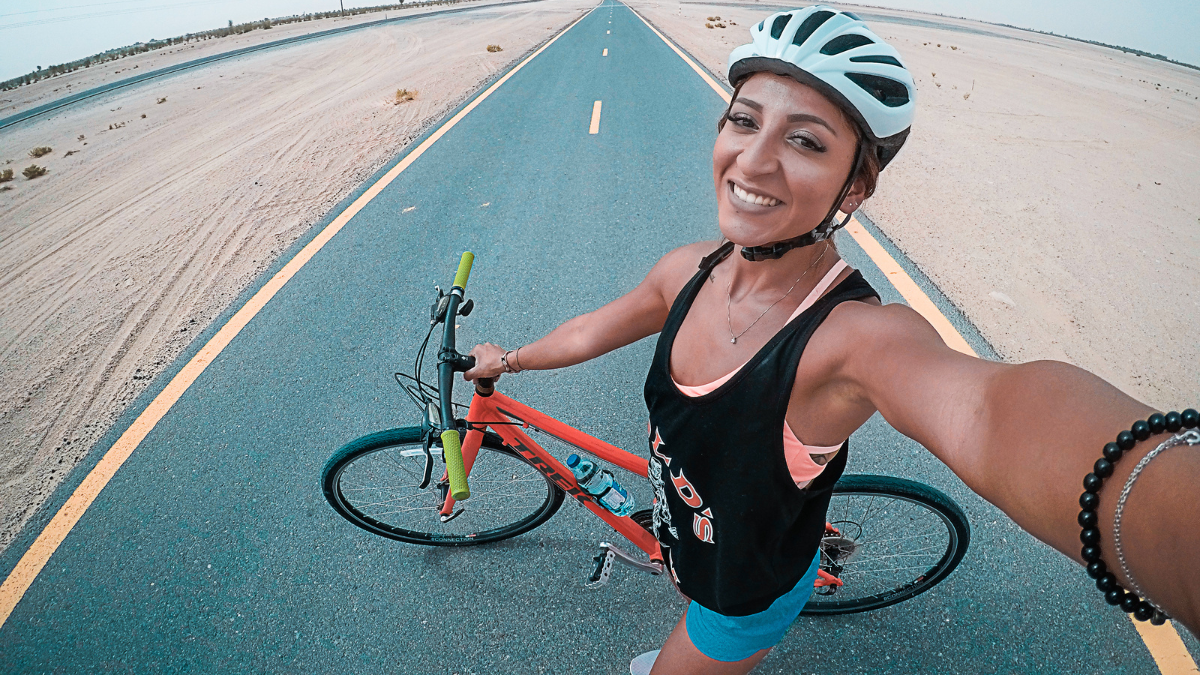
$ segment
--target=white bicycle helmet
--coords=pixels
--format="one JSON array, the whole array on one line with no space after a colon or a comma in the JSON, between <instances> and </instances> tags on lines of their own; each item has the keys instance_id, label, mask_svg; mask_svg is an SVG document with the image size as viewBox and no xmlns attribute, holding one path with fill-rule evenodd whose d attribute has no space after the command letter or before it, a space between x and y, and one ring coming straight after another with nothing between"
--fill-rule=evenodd
<instances>
[{"instance_id":1,"label":"white bicycle helmet","mask_svg":"<svg viewBox=\"0 0 1200 675\"><path fill-rule=\"evenodd\" d=\"M752 42L734 49L729 58L728 79L735 86L752 73L765 71L791 77L817 90L844 109L875 147L881 169L889 163L906 139L913 121L915 106L915 85L898 52L876 35L854 14L822 5L815 5L806 8L776 13L751 28Z\"/></svg>"},{"instance_id":2,"label":"white bicycle helmet","mask_svg":"<svg viewBox=\"0 0 1200 675\"><path fill-rule=\"evenodd\" d=\"M805 8L776 13L751 28L752 42L734 49L729 57L728 80L736 87L754 72L769 72L790 77L817 90L840 107L857 125L865 141L858 144L853 167L840 195L823 221L811 231L799 237L757 247L743 247L741 253L748 260L777 259L789 250L827 239L850 219L849 215L839 224L835 219L839 207L849 192L861 168L866 150L874 150L880 171L894 158L909 134L915 111L915 85L911 75L900 60L898 52L876 35L854 14L823 5L815 5Z\"/></svg>"}]
</instances>

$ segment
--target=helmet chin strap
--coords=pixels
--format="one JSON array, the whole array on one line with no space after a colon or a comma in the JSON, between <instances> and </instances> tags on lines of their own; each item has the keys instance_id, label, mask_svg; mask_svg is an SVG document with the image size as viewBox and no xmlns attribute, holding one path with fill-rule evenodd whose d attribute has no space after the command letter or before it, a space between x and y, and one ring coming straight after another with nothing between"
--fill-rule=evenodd
<instances>
[{"instance_id":1,"label":"helmet chin strap","mask_svg":"<svg viewBox=\"0 0 1200 675\"><path fill-rule=\"evenodd\" d=\"M817 227L810 231L797 237L763 245L750 247L742 247L741 254L748 261L760 261L778 259L790 250L811 245L832 237L834 232L847 224L852 215L848 213L841 223L836 223L836 213L851 189L864 161L864 143L860 140L857 145L855 159L851 172L840 193L827 215Z\"/></svg>"}]
</instances>

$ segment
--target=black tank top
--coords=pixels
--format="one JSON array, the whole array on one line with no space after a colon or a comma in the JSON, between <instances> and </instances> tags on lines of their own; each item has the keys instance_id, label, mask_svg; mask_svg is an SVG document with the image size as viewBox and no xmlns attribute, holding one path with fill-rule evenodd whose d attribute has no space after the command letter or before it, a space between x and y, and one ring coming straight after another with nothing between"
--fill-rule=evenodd
<instances>
[{"instance_id":1,"label":"black tank top","mask_svg":"<svg viewBox=\"0 0 1200 675\"><path fill-rule=\"evenodd\" d=\"M691 398L678 390L670 375L670 352L680 326L713 267L734 249L729 242L701 262L700 269L676 298L660 336L644 390L650 418L650 479L655 491L654 530L670 568L682 592L706 608L731 617L762 612L799 582L815 555L823 532L832 486L842 474L848 453L847 442L808 488L797 488L785 461L782 431L800 357L811 335L834 307L846 301L879 296L856 270L778 332L753 358L725 383L709 394Z\"/></svg>"}]
</instances>

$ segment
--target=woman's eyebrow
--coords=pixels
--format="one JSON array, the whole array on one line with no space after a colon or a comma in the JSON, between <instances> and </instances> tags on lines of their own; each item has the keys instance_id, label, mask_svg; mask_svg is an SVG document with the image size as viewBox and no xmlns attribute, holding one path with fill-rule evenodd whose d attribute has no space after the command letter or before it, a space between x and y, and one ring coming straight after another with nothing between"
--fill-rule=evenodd
<instances>
[{"instance_id":1,"label":"woman's eyebrow","mask_svg":"<svg viewBox=\"0 0 1200 675\"><path fill-rule=\"evenodd\" d=\"M829 123L817 116L805 113L792 113L787 116L787 122L811 122L822 125L826 128L835 136L837 136L837 132ZM739 96L735 103L741 103L757 111L762 112L763 108L762 104L747 98Z\"/></svg>"}]
</instances>

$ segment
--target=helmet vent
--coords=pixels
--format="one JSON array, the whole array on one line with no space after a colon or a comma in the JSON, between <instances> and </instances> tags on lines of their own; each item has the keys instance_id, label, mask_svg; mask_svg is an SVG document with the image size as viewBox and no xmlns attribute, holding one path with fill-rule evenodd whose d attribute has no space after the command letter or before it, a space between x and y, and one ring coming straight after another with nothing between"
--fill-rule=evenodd
<instances>
[{"instance_id":1,"label":"helmet vent","mask_svg":"<svg viewBox=\"0 0 1200 675\"><path fill-rule=\"evenodd\" d=\"M818 11L807 17L801 24L792 40L792 44L799 46L803 44L821 25L834 15L834 12L824 11Z\"/></svg>"},{"instance_id":2,"label":"helmet vent","mask_svg":"<svg viewBox=\"0 0 1200 675\"><path fill-rule=\"evenodd\" d=\"M762 31L764 27L765 21L762 21L757 27L757 31L760 32Z\"/></svg>"},{"instance_id":3,"label":"helmet vent","mask_svg":"<svg viewBox=\"0 0 1200 675\"><path fill-rule=\"evenodd\" d=\"M791 18L791 15L782 15L778 17L777 16L772 25L770 33L772 39L779 39L784 29Z\"/></svg>"},{"instance_id":4,"label":"helmet vent","mask_svg":"<svg viewBox=\"0 0 1200 675\"><path fill-rule=\"evenodd\" d=\"M848 11L842 11L841 13L846 16L854 20L862 22L862 19L854 13Z\"/></svg>"},{"instance_id":5,"label":"helmet vent","mask_svg":"<svg viewBox=\"0 0 1200 675\"><path fill-rule=\"evenodd\" d=\"M907 88L901 83L895 80L870 74L856 73L845 73L845 76L887 107L899 107L908 103L910 99Z\"/></svg>"},{"instance_id":6,"label":"helmet vent","mask_svg":"<svg viewBox=\"0 0 1200 675\"><path fill-rule=\"evenodd\" d=\"M861 46L873 44L875 43L865 36L857 34L845 34L834 38L827 43L820 51L821 54L828 55L835 55Z\"/></svg>"},{"instance_id":7,"label":"helmet vent","mask_svg":"<svg viewBox=\"0 0 1200 675\"><path fill-rule=\"evenodd\" d=\"M865 63L878 63L892 65L903 68L904 67L895 57L884 55L866 55L864 56L854 56L849 58L850 62Z\"/></svg>"}]
</instances>

